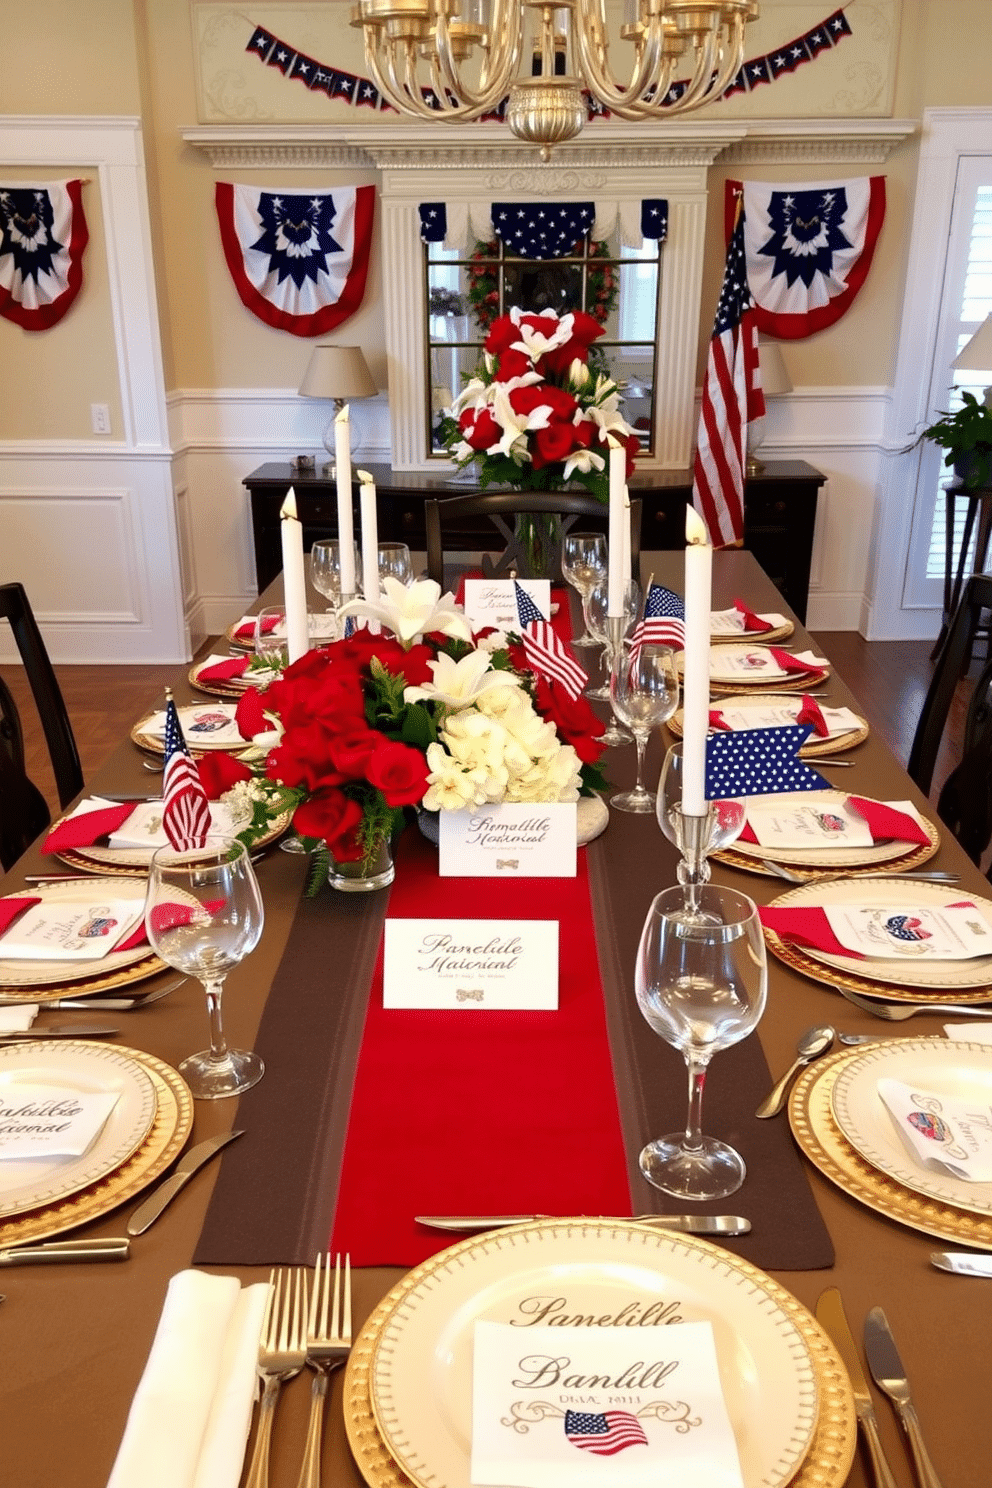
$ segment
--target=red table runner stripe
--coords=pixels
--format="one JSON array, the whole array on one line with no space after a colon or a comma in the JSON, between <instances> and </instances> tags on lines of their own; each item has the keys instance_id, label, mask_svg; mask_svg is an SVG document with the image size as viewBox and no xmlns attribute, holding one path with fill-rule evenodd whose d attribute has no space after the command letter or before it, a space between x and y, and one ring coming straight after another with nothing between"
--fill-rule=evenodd
<instances>
[{"instance_id":1,"label":"red table runner stripe","mask_svg":"<svg viewBox=\"0 0 992 1488\"><path fill-rule=\"evenodd\" d=\"M401 841L389 908L389 918L551 919L559 921L559 1010L551 1012L385 1010L382 1005L382 951L376 965L352 1100L331 1248L349 1250L354 1264L415 1264L438 1250L438 1235L414 1224L415 1214L523 1213L632 1213L599 975L584 852L575 879L485 880L440 879L436 848L410 833Z\"/></svg>"}]
</instances>

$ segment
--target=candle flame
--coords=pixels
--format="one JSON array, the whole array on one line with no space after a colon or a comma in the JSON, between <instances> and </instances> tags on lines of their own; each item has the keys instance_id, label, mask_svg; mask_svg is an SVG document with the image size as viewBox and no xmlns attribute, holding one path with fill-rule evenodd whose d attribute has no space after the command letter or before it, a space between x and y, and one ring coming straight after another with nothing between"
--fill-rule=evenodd
<instances>
[{"instance_id":1,"label":"candle flame","mask_svg":"<svg viewBox=\"0 0 992 1488\"><path fill-rule=\"evenodd\" d=\"M370 472L359 468L357 472L359 479L362 484L373 484L373 478Z\"/></svg>"},{"instance_id":2,"label":"candle flame","mask_svg":"<svg viewBox=\"0 0 992 1488\"><path fill-rule=\"evenodd\" d=\"M298 513L294 487L290 487L287 492L286 496L280 510L280 518L298 520Z\"/></svg>"},{"instance_id":3,"label":"candle flame","mask_svg":"<svg viewBox=\"0 0 992 1488\"><path fill-rule=\"evenodd\" d=\"M698 513L692 505L686 505L685 532L687 545L710 545L706 527Z\"/></svg>"}]
</instances>

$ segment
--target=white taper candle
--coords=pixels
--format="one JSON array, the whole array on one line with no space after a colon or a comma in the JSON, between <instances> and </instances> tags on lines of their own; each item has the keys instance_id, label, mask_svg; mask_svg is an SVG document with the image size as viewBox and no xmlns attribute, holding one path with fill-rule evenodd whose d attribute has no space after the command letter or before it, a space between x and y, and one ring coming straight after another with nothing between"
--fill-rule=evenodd
<instances>
[{"instance_id":1,"label":"white taper candle","mask_svg":"<svg viewBox=\"0 0 992 1488\"><path fill-rule=\"evenodd\" d=\"M295 491L291 486L280 509L284 597L287 627L287 647L290 664L305 655L309 647L308 622L302 526L298 518Z\"/></svg>"},{"instance_id":2,"label":"white taper candle","mask_svg":"<svg viewBox=\"0 0 992 1488\"><path fill-rule=\"evenodd\" d=\"M376 487L369 472L359 469L358 474L360 482L361 545L363 576L362 587L364 598L369 601L375 601L380 593L378 562L378 541Z\"/></svg>"},{"instance_id":3,"label":"white taper candle","mask_svg":"<svg viewBox=\"0 0 992 1488\"><path fill-rule=\"evenodd\" d=\"M704 524L695 509L690 505L686 507L685 592L685 633L683 699L683 769L682 810L688 816L706 815L705 778L706 739L709 725L709 665L711 618L712 549Z\"/></svg>"},{"instance_id":4,"label":"white taper candle","mask_svg":"<svg viewBox=\"0 0 992 1488\"><path fill-rule=\"evenodd\" d=\"M609 466L608 578L607 612L610 617L623 616L626 583L629 578L629 556L627 574L624 573L624 539L626 450L610 435Z\"/></svg>"},{"instance_id":5,"label":"white taper candle","mask_svg":"<svg viewBox=\"0 0 992 1488\"><path fill-rule=\"evenodd\" d=\"M338 535L340 550L340 575L342 596L350 596L356 592L356 581L354 555L354 531L352 497L352 478L350 444L350 424L349 409L346 404L335 417L335 447Z\"/></svg>"}]
</instances>

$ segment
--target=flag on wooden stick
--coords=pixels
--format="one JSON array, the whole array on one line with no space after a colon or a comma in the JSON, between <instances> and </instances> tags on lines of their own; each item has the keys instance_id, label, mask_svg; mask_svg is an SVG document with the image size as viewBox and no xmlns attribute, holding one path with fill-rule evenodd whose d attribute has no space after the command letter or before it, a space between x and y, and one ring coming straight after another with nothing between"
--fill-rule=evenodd
<instances>
[{"instance_id":1,"label":"flag on wooden stick","mask_svg":"<svg viewBox=\"0 0 992 1488\"><path fill-rule=\"evenodd\" d=\"M165 726L165 762L163 776L163 827L173 847L180 851L203 846L211 824L208 800L195 763L188 750L172 693L167 691Z\"/></svg>"}]
</instances>

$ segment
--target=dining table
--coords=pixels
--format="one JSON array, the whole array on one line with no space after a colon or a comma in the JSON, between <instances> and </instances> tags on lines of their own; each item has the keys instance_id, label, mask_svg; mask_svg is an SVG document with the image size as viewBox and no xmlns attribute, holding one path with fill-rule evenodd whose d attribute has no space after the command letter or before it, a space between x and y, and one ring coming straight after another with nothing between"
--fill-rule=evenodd
<instances>
[{"instance_id":1,"label":"dining table","mask_svg":"<svg viewBox=\"0 0 992 1488\"><path fill-rule=\"evenodd\" d=\"M356 1072L373 1007L367 1007L383 925L408 863L436 879L416 903L446 910L453 881L437 878L433 850L411 825L400 840L394 888L369 895L340 894L328 887L305 899L309 857L269 846L255 866L266 914L258 947L229 975L224 995L224 1026L231 1045L261 1050L268 1066L260 1084L238 1099L196 1102L190 1144L240 1126L245 1134L201 1172L118 1264L56 1264L0 1268L0 1483L11 1488L101 1488L108 1480L172 1277L190 1266L251 1281L267 1280L271 1264L311 1262L317 1249L356 1250L352 1297L356 1331L412 1264L461 1238L398 1223L376 1250L380 1214L419 1192L405 1155L403 1114L384 1072L356 1098ZM942 1242L869 1206L829 1179L795 1147L785 1114L764 1123L732 1102L742 1086L758 1101L794 1056L798 1038L814 1024L875 1036L940 1035L944 1019L934 1014L891 1026L843 999L835 988L770 957L768 1003L755 1036L712 1061L703 1111L704 1129L734 1141L749 1163L744 1186L728 1200L701 1209L749 1216L753 1232L726 1248L760 1266L810 1313L825 1288L838 1287L856 1336L869 1309L883 1307L899 1345L930 1454L945 1488L986 1488L992 1461L992 1411L989 1407L992 1282L941 1273L929 1261ZM664 1200L640 1177L630 1144L671 1108L678 1126L685 1108L685 1073L680 1057L652 1033L638 1034L632 970L637 934L653 895L675 882L677 856L652 815L611 813L604 835L582 848L596 910L596 940L621 1128L626 1138L601 1191L628 1195L627 1215L691 1206ZM836 788L879 799L912 801L941 834L929 866L957 871L962 893L986 894L988 885L875 731L844 755L852 766L823 770ZM172 1068L207 1040L203 988L190 979L150 1006L104 1015L120 1028L112 1043L153 1054ZM819 649L748 552L724 549L713 556L713 608L725 608L741 597L753 611L784 614L793 625L790 650ZM271 1488L295 1488L306 1429L311 1379L306 1370L284 1387L272 1441ZM346 1434L346 1380L333 1375L323 1442L323 1482L330 1488L398 1481L359 1469ZM532 1146L550 1177L586 1161L581 1090L575 1089L575 1141L547 1140L538 1079L531 1114ZM143 766L148 756L127 738L87 783L88 794L148 793L157 777ZM897 1418L880 1392L873 1391L882 1443L898 1488L916 1482ZM788 887L775 877L714 860L712 878L766 904ZM682 591L682 554L643 553L642 577ZM8 896L52 866L35 844L1 881ZM602 762L612 788L634 783L634 749L610 748ZM71 1233L93 1237L122 1235L135 1199ZM450 1150L440 1135L419 1209L432 1212ZM664 727L651 738L644 780L653 788L671 735ZM819 691L832 706L859 704L833 669ZM857 1488L873 1480L860 1444L846 1481ZM177 702L203 701L179 666L172 686ZM363 1144L359 1128L380 1102L390 1115ZM544 879L530 889L535 916L555 901ZM335 1208L347 1199L360 1234L352 1243ZM341 1177L341 1147L347 1139L352 1170ZM562 948L581 927L560 923ZM84 1012L62 1012L58 1022L88 1021ZM421 1044L411 1041L409 1060L428 1059ZM452 1194L462 1195L464 1174L452 1174ZM143 988L174 979L168 968ZM475 1192L485 1192L485 1153ZM401 1015L428 1026L429 1012ZM258 602L274 602L278 580Z\"/></svg>"}]
</instances>

